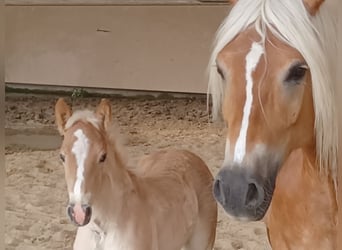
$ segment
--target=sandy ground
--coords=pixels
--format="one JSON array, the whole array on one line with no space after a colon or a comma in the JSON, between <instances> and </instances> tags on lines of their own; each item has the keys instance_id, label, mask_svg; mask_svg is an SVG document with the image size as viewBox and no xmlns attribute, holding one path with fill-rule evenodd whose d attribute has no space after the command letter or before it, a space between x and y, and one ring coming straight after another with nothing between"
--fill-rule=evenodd
<instances>
[{"instance_id":1,"label":"sandy ground","mask_svg":"<svg viewBox=\"0 0 342 250\"><path fill-rule=\"evenodd\" d=\"M54 125L53 108L57 96L28 96L10 94L6 96L6 135L27 135L26 141L19 139L6 147L6 215L6 232L5 237L6 249L11 250L71 249L76 228L69 222L65 212L67 197L63 169L58 160L58 149L59 139ZM133 160L154 150L170 147L188 149L196 153L208 164L214 176L217 173L223 158L224 146L224 130L221 123L211 123L206 112L206 102L204 98L145 100L147 99L117 98L112 100L113 115L122 132L126 137L126 144ZM246 249L257 250L269 249L264 224L260 222L250 223L243 223L230 220L219 207L219 214L215 249ZM74 100L66 99L74 108L95 107L99 100L98 98L85 98ZM55 142L47 148L38 147L47 143L42 135L49 135ZM34 142L36 146L26 145Z\"/></svg>"}]
</instances>

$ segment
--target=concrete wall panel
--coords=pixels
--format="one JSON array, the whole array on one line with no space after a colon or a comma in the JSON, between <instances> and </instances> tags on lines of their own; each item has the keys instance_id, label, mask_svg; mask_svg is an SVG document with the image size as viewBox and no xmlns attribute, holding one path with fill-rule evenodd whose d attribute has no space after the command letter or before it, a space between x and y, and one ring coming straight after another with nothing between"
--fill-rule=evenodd
<instances>
[{"instance_id":1,"label":"concrete wall panel","mask_svg":"<svg viewBox=\"0 0 342 250\"><path fill-rule=\"evenodd\" d=\"M109 88L204 93L207 88L205 73L206 67L209 59L210 49L214 35L219 25L228 12L228 6L222 5L190 6L130 6L6 6L6 48L5 82L74 86L99 87Z\"/></svg>"}]
</instances>

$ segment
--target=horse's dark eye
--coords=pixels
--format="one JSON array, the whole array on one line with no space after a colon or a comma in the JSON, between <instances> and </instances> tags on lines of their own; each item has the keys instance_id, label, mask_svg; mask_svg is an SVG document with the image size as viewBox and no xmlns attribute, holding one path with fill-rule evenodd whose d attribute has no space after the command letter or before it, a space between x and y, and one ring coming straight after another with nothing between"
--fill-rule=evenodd
<instances>
[{"instance_id":1,"label":"horse's dark eye","mask_svg":"<svg viewBox=\"0 0 342 250\"><path fill-rule=\"evenodd\" d=\"M298 84L304 77L307 70L307 66L302 64L298 65L296 65L291 68L290 69L288 74L285 80L285 81L289 83L293 83Z\"/></svg>"},{"instance_id":2,"label":"horse's dark eye","mask_svg":"<svg viewBox=\"0 0 342 250\"><path fill-rule=\"evenodd\" d=\"M59 156L62 162L65 162L65 156L62 154L59 155Z\"/></svg>"},{"instance_id":3,"label":"horse's dark eye","mask_svg":"<svg viewBox=\"0 0 342 250\"><path fill-rule=\"evenodd\" d=\"M101 163L103 163L106 159L106 154L104 153L101 157L99 161Z\"/></svg>"}]
</instances>

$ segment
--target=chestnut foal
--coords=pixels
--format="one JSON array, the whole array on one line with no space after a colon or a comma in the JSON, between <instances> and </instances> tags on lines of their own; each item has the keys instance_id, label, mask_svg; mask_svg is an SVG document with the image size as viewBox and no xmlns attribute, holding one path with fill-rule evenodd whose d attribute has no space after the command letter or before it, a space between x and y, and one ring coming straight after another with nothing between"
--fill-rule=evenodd
<instances>
[{"instance_id":1,"label":"chestnut foal","mask_svg":"<svg viewBox=\"0 0 342 250\"><path fill-rule=\"evenodd\" d=\"M197 156L189 151L181 150L165 150L153 153L141 160L137 166L131 167L122 153L122 147L118 142L118 134L113 131L111 123L112 117L110 104L107 100L103 99L95 112L84 110L73 113L63 99L59 99L56 104L55 109L56 122L60 133L64 138L60 151L60 157L64 165L66 182L69 195L68 215L75 224L79 226L74 244L74 250L104 249L127 250L179 250L183 247L189 250L212 250L215 238L217 215L217 206L211 191L213 178L206 164Z\"/></svg>"}]
</instances>

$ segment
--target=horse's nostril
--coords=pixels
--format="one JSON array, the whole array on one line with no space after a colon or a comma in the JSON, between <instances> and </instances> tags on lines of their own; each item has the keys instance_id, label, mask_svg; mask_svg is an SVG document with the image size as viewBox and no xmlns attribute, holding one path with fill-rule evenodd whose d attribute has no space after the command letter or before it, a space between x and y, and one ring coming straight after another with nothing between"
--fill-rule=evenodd
<instances>
[{"instance_id":1,"label":"horse's nostril","mask_svg":"<svg viewBox=\"0 0 342 250\"><path fill-rule=\"evenodd\" d=\"M248 183L248 188L246 196L245 205L248 207L255 207L257 204L259 198L258 191L258 190L255 184L254 183L250 183L249 185Z\"/></svg>"},{"instance_id":2,"label":"horse's nostril","mask_svg":"<svg viewBox=\"0 0 342 250\"><path fill-rule=\"evenodd\" d=\"M220 195L220 180L215 180L214 185L214 191L215 195Z\"/></svg>"},{"instance_id":3,"label":"horse's nostril","mask_svg":"<svg viewBox=\"0 0 342 250\"><path fill-rule=\"evenodd\" d=\"M87 216L91 215L91 207L89 206L82 206L84 211Z\"/></svg>"},{"instance_id":4,"label":"horse's nostril","mask_svg":"<svg viewBox=\"0 0 342 250\"><path fill-rule=\"evenodd\" d=\"M74 206L69 204L67 207L67 214L71 221L73 221L74 213Z\"/></svg>"},{"instance_id":5,"label":"horse's nostril","mask_svg":"<svg viewBox=\"0 0 342 250\"><path fill-rule=\"evenodd\" d=\"M84 225L88 224L91 218L92 212L91 206L85 205L83 206L82 207L85 214L85 216Z\"/></svg>"},{"instance_id":6,"label":"horse's nostril","mask_svg":"<svg viewBox=\"0 0 342 250\"><path fill-rule=\"evenodd\" d=\"M214 183L213 191L215 199L222 205L226 205L227 199L228 201L229 194L230 192L229 187L225 187L223 182L218 179L216 179Z\"/></svg>"}]
</instances>

